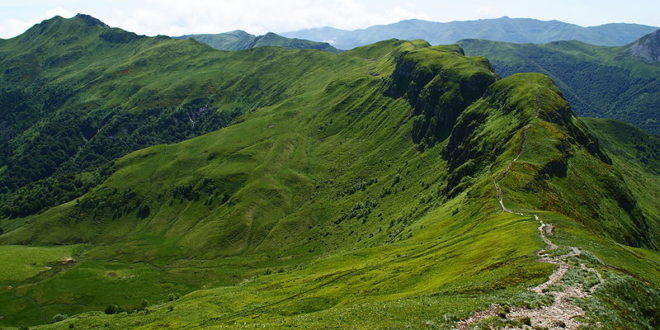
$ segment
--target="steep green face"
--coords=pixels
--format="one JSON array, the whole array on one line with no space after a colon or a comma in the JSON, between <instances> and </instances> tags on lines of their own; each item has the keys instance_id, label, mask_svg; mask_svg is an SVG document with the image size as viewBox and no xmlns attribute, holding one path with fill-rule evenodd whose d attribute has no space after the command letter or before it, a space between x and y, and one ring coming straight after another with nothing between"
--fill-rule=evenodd
<instances>
[{"instance_id":1,"label":"steep green face","mask_svg":"<svg viewBox=\"0 0 660 330\"><path fill-rule=\"evenodd\" d=\"M595 46L576 41L563 41L540 45L507 43L482 40L465 40L458 42L469 55L487 56L490 60L496 71L503 76L524 72L537 72L549 75L556 83L577 114L581 116L607 118L625 121L654 134L660 133L658 109L660 104L660 64L654 54L658 54L658 33L654 32L634 42L622 47L613 47Z\"/></svg>"},{"instance_id":2,"label":"steep green face","mask_svg":"<svg viewBox=\"0 0 660 330\"><path fill-rule=\"evenodd\" d=\"M218 51L194 41L143 37L108 27L87 15L67 20L55 18L30 29L25 35L0 43L0 96L4 141L0 175L4 217L0 219L0 270L0 285L0 326L41 325L46 328L216 327L457 327L460 320L495 303L530 310L554 304L550 294L529 291L557 271L552 263L537 261L549 238L558 248L546 258L567 263L567 275L548 291L565 292L574 285L602 288L575 301L585 312L582 325L650 327L658 298L658 189L660 182L656 137L620 123L576 117L551 78L539 73L520 73L500 79L485 58L466 56L459 46L431 46L425 41L388 40L337 54L321 51L262 47L232 52ZM522 327L524 319L483 319L483 326ZM554 225L546 234L539 234L539 221Z\"/></svg>"}]
</instances>

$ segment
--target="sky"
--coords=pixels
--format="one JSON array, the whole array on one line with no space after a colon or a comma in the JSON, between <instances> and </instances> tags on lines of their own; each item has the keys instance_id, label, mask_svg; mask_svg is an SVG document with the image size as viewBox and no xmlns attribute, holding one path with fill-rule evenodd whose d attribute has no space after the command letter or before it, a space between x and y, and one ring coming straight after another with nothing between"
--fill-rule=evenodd
<instances>
[{"instance_id":1,"label":"sky","mask_svg":"<svg viewBox=\"0 0 660 330\"><path fill-rule=\"evenodd\" d=\"M262 34L269 31L278 33L316 27L329 26L344 29L357 29L379 24L386 24L412 18L444 22L458 20L493 18L504 16L556 20L587 26L616 22L635 23L660 26L660 0L557 0L549 1L535 0L502 0L496 1L474 0L310 0L96 0L0 0L0 38L9 38L20 34L36 23L56 15L71 17L78 13L85 13L100 19L108 25L151 36L160 34L173 36L197 33L217 33L240 29L256 34Z\"/></svg>"}]
</instances>

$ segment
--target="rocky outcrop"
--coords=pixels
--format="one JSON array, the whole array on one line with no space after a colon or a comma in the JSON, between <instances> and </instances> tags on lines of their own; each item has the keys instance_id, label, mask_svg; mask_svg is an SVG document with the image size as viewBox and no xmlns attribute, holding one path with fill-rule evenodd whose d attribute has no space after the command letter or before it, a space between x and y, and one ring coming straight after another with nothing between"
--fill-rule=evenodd
<instances>
[{"instance_id":1,"label":"rocky outcrop","mask_svg":"<svg viewBox=\"0 0 660 330\"><path fill-rule=\"evenodd\" d=\"M449 134L457 118L468 106L481 97L486 90L497 78L490 65L486 59L481 57L466 57L459 46L424 47L423 48L401 54L397 57L395 69L391 77L386 94L392 97L404 97L412 105L414 120L411 135L414 142L427 146L431 146L440 141L444 140Z\"/></svg>"},{"instance_id":2,"label":"rocky outcrop","mask_svg":"<svg viewBox=\"0 0 660 330\"><path fill-rule=\"evenodd\" d=\"M654 32L647 35L627 46L626 51L631 55L635 57L639 58L643 61L649 63L656 63L660 62L660 29Z\"/></svg>"}]
</instances>

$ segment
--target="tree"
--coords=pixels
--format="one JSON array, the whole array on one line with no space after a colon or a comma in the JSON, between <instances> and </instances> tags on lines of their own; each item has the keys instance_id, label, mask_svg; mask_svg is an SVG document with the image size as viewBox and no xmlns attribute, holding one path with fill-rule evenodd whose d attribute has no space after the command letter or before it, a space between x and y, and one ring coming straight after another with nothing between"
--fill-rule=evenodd
<instances>
[{"instance_id":1,"label":"tree","mask_svg":"<svg viewBox=\"0 0 660 330\"><path fill-rule=\"evenodd\" d=\"M115 314L119 312L119 307L117 305L113 304L109 305L105 308L105 313L108 314Z\"/></svg>"},{"instance_id":2,"label":"tree","mask_svg":"<svg viewBox=\"0 0 660 330\"><path fill-rule=\"evenodd\" d=\"M66 315L60 314L56 314L52 319L54 323L57 322L58 322L62 321L66 319Z\"/></svg>"},{"instance_id":3,"label":"tree","mask_svg":"<svg viewBox=\"0 0 660 330\"><path fill-rule=\"evenodd\" d=\"M140 208L137 215L140 219L144 219L148 217L150 213L150 209L148 205L144 205L140 207Z\"/></svg>"}]
</instances>

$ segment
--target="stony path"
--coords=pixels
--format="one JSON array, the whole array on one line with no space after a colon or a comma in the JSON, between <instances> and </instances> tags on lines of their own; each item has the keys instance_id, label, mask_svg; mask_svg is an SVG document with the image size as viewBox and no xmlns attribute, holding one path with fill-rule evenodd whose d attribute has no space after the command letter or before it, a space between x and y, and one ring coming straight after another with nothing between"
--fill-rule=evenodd
<instances>
[{"instance_id":1,"label":"stony path","mask_svg":"<svg viewBox=\"0 0 660 330\"><path fill-rule=\"evenodd\" d=\"M567 259L579 256L583 252L578 248L569 246L569 252L562 255L553 254L559 247L547 237L553 234L554 228L552 224L546 224L535 214L528 214L512 211L504 205L504 195L500 183L510 172L514 163L518 161L521 155L525 152L527 141L527 132L531 123L524 127L522 131L523 137L519 152L513 160L508 164L507 168L493 179L497 198L503 212L532 217L539 222L538 232L547 247L538 252L540 262L546 262L557 266L546 282L529 289L539 294L552 296L554 301L551 305L535 309L518 307L512 308L502 315L502 306L496 304L492 305L486 310L475 313L468 318L457 323L456 328L461 329L468 329L472 325L487 318L498 316L510 320L520 320L524 318L530 318L531 326L522 326L525 328L538 327L552 329L576 329L582 324L575 318L584 315L584 311L578 306L572 303L571 299L588 297L604 283L604 279L598 271L581 263L579 268L594 273L600 282L586 291L582 284L568 285L564 278L566 274L573 266L567 262ZM538 118L540 103L537 95L537 107L536 118ZM556 286L560 290L547 290Z\"/></svg>"}]
</instances>

